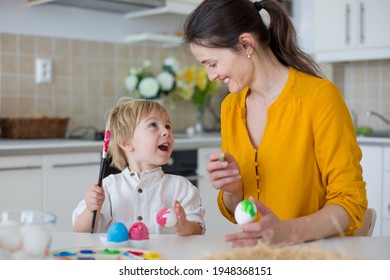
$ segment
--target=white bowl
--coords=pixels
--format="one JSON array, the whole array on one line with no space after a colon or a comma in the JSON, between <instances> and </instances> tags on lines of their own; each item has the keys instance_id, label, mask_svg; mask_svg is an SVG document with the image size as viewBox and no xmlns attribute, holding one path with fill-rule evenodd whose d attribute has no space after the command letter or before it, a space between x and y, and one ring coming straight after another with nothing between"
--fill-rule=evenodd
<instances>
[{"instance_id":1,"label":"white bowl","mask_svg":"<svg viewBox=\"0 0 390 280\"><path fill-rule=\"evenodd\" d=\"M48 255L52 238L56 223L56 217L54 214L30 210L0 210L0 259L20 259L24 260L33 259L45 259Z\"/></svg>"}]
</instances>

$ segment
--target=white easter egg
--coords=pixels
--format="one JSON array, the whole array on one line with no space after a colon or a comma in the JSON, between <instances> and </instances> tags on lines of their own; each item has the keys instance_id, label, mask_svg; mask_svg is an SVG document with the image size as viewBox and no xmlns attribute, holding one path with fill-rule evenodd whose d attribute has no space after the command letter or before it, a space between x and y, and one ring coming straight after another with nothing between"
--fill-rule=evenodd
<instances>
[{"instance_id":1,"label":"white easter egg","mask_svg":"<svg viewBox=\"0 0 390 280\"><path fill-rule=\"evenodd\" d=\"M164 227L171 228L175 226L177 222L177 218L176 214L174 210L169 208L165 208L161 210L160 210L157 215L156 218L158 224Z\"/></svg>"},{"instance_id":2,"label":"white easter egg","mask_svg":"<svg viewBox=\"0 0 390 280\"><path fill-rule=\"evenodd\" d=\"M25 251L30 255L35 257L44 256L46 253L50 240L50 236L45 228L40 226L32 225L27 225L22 228L23 246Z\"/></svg>"},{"instance_id":3,"label":"white easter egg","mask_svg":"<svg viewBox=\"0 0 390 280\"><path fill-rule=\"evenodd\" d=\"M238 224L244 224L252 222L255 218L257 213L257 209L255 205L252 201L248 200L243 200L236 206L234 215L235 219Z\"/></svg>"},{"instance_id":4,"label":"white easter egg","mask_svg":"<svg viewBox=\"0 0 390 280\"><path fill-rule=\"evenodd\" d=\"M22 238L20 232L19 225L17 222L13 221L5 221L1 223L0 224L0 248L2 248L11 252L16 250L20 248L22 244Z\"/></svg>"}]
</instances>

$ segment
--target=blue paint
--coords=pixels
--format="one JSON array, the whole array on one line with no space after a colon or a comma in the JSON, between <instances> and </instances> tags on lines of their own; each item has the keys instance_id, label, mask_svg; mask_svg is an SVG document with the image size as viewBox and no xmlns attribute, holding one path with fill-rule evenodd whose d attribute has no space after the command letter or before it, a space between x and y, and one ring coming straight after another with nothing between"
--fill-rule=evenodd
<instances>
[{"instance_id":1,"label":"blue paint","mask_svg":"<svg viewBox=\"0 0 390 280\"><path fill-rule=\"evenodd\" d=\"M65 257L74 256L77 254L72 252L66 251L62 251L53 255L56 257Z\"/></svg>"},{"instance_id":2,"label":"blue paint","mask_svg":"<svg viewBox=\"0 0 390 280\"><path fill-rule=\"evenodd\" d=\"M86 249L82 249L84 250L80 250L80 254L95 254L96 252L92 250Z\"/></svg>"}]
</instances>

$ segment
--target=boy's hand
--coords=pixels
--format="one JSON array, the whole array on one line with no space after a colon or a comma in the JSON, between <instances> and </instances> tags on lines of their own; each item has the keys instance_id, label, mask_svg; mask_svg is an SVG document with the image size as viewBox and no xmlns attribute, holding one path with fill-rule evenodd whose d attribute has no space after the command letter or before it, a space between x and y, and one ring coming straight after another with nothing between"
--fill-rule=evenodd
<instances>
[{"instance_id":1,"label":"boy's hand","mask_svg":"<svg viewBox=\"0 0 390 280\"><path fill-rule=\"evenodd\" d=\"M100 211L105 198L105 193L103 188L98 186L99 185L95 184L91 186L90 186L86 192L86 196L85 197L87 209L89 212L93 213L93 211Z\"/></svg>"},{"instance_id":2,"label":"boy's hand","mask_svg":"<svg viewBox=\"0 0 390 280\"><path fill-rule=\"evenodd\" d=\"M183 208L180 203L176 200L175 199L174 206L174 210L176 214L177 218L177 222L175 226L173 228L176 233L180 235L180 233L185 231L188 221L187 221L185 212Z\"/></svg>"}]
</instances>

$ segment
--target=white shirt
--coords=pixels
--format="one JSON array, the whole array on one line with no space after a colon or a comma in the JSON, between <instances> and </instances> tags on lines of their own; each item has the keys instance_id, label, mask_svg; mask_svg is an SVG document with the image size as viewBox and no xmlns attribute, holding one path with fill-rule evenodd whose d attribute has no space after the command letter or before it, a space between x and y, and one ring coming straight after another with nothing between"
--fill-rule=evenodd
<instances>
[{"instance_id":1,"label":"white shirt","mask_svg":"<svg viewBox=\"0 0 390 280\"><path fill-rule=\"evenodd\" d=\"M199 223L202 228L202 234L205 234L205 224L203 219L205 211L201 204L201 199L197 188L191 184L189 180L182 176L165 174L160 166L152 170L147 170L142 172L140 178L136 172L132 172L127 168L120 173L110 175L103 179L103 187L105 190L105 200L102 206L101 214L98 219L98 223L97 232L107 232L110 225L116 222L121 222L125 224L128 230L135 222L142 221L148 228L150 234L174 234L173 230L169 228L165 228L159 225L156 220L156 216L159 211L164 208L173 208L175 199L179 201L185 211L187 220ZM73 211L72 220L74 225L76 217L82 213L86 207L86 203L84 198Z\"/></svg>"}]
</instances>

